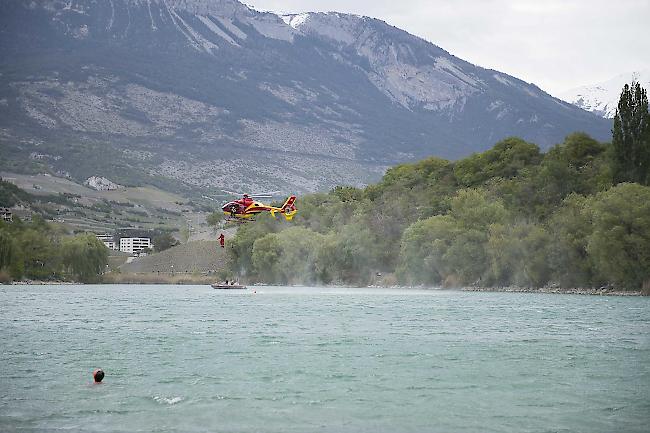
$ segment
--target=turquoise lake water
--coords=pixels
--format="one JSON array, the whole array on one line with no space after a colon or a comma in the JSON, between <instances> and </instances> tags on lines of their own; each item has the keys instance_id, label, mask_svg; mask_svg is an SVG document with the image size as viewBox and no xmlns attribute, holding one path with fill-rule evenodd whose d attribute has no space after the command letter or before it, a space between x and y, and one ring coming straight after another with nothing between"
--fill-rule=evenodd
<instances>
[{"instance_id":1,"label":"turquoise lake water","mask_svg":"<svg viewBox=\"0 0 650 433\"><path fill-rule=\"evenodd\" d=\"M196 432L650 432L650 298L500 293L474 293L426 290L341 289L261 287L245 291L216 291L207 286L0 286L0 431ZM103 385L91 385L91 371L99 366L107 372Z\"/></svg>"}]
</instances>

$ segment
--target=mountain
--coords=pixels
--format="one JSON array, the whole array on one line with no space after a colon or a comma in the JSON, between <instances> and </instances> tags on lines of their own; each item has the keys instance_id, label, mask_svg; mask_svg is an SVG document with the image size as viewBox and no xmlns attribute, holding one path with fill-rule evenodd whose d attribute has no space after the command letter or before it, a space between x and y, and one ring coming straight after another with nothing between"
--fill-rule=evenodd
<instances>
[{"instance_id":1,"label":"mountain","mask_svg":"<svg viewBox=\"0 0 650 433\"><path fill-rule=\"evenodd\" d=\"M620 96L624 85L629 84L633 81L639 82L645 89L650 89L650 70L644 70L619 75L609 80L597 84L581 86L567 91L559 95L561 99L575 105L580 108L606 118L613 118L615 114Z\"/></svg>"},{"instance_id":2,"label":"mountain","mask_svg":"<svg viewBox=\"0 0 650 433\"><path fill-rule=\"evenodd\" d=\"M256 11L235 0L54 0L30 1L6 0L0 4L0 169L11 171L50 171L82 181L96 175L122 185L149 183L165 188L306 191L328 188L336 184L361 185L378 178L388 165L434 155L453 159L488 148L504 137L517 135L546 148L577 129L604 140L609 136L609 122L553 97L533 85L503 73L475 66L424 40L377 19L337 13L311 13L280 16Z\"/></svg>"}]
</instances>

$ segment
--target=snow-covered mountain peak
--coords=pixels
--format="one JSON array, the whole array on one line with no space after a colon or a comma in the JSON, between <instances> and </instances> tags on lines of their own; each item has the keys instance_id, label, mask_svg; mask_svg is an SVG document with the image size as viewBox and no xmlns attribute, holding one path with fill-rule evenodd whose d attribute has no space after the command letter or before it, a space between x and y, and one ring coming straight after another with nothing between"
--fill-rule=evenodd
<instances>
[{"instance_id":1,"label":"snow-covered mountain peak","mask_svg":"<svg viewBox=\"0 0 650 433\"><path fill-rule=\"evenodd\" d=\"M634 81L638 82L646 89L650 88L650 70L642 70L619 75L609 80L599 83L577 87L564 92L559 95L560 98L581 108L606 118L613 118L615 114L622 89L624 85Z\"/></svg>"}]
</instances>

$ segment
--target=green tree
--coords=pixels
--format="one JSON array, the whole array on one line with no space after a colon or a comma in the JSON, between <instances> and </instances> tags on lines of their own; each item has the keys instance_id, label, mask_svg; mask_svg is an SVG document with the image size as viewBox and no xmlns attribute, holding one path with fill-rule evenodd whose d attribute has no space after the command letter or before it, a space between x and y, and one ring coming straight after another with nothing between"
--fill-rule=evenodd
<instances>
[{"instance_id":1,"label":"green tree","mask_svg":"<svg viewBox=\"0 0 650 433\"><path fill-rule=\"evenodd\" d=\"M178 242L170 233L166 232L158 235L154 237L152 241L156 252L160 252L168 249L178 245Z\"/></svg>"},{"instance_id":2,"label":"green tree","mask_svg":"<svg viewBox=\"0 0 650 433\"><path fill-rule=\"evenodd\" d=\"M451 201L451 210L449 215L432 217L415 223L405 230L402 240L397 276L400 281L453 285L473 283L479 280L487 271L488 263L486 248L488 240L488 229L492 224L509 220L509 214L500 200L491 198L485 190L477 189L463 189Z\"/></svg>"},{"instance_id":3,"label":"green tree","mask_svg":"<svg viewBox=\"0 0 650 433\"><path fill-rule=\"evenodd\" d=\"M414 223L405 230L402 238L397 277L403 283L415 284L419 283L432 284L439 284L453 272L446 259L448 250L461 231L454 217L438 215Z\"/></svg>"},{"instance_id":4,"label":"green tree","mask_svg":"<svg viewBox=\"0 0 650 433\"><path fill-rule=\"evenodd\" d=\"M372 229L362 221L356 221L343 227L340 232L335 234L337 239L340 269L341 278L345 281L363 284L367 283L370 277L372 272L380 268L380 259L383 251L377 240L377 233L373 233Z\"/></svg>"},{"instance_id":5,"label":"green tree","mask_svg":"<svg viewBox=\"0 0 650 433\"><path fill-rule=\"evenodd\" d=\"M546 223L547 228L551 238L549 246L547 260L553 274L552 279L565 287L578 287L591 286L594 281L594 263L587 250L588 240L593 230L591 219L588 213L589 198L576 194L571 194L564 200L562 204L551 216Z\"/></svg>"},{"instance_id":6,"label":"green tree","mask_svg":"<svg viewBox=\"0 0 650 433\"><path fill-rule=\"evenodd\" d=\"M527 172L527 176L510 181L512 189L512 195L505 198L506 202L528 217L543 220L547 219L569 194L574 193L588 195L610 188L612 183L610 163L605 146L583 133L575 133L566 137L564 142L553 147L544 156L543 160L539 166Z\"/></svg>"},{"instance_id":7,"label":"green tree","mask_svg":"<svg viewBox=\"0 0 650 433\"><path fill-rule=\"evenodd\" d=\"M332 191L333 194L339 198L342 202L357 201L362 198L363 192L357 188L346 186L348 187L336 186Z\"/></svg>"},{"instance_id":8,"label":"green tree","mask_svg":"<svg viewBox=\"0 0 650 433\"><path fill-rule=\"evenodd\" d=\"M648 111L648 105L647 92L637 83L633 82L631 86L625 85L621 94L614 119L612 143L614 150L615 178L616 182L634 182L646 185L650 183L650 115Z\"/></svg>"},{"instance_id":9,"label":"green tree","mask_svg":"<svg viewBox=\"0 0 650 433\"><path fill-rule=\"evenodd\" d=\"M463 189L458 192L451 202L451 210L450 214L454 217L461 227L469 229L475 229L486 232L488 228L491 224L504 222L509 218L509 214L503 203L500 199L492 198L487 191L480 189Z\"/></svg>"},{"instance_id":10,"label":"green tree","mask_svg":"<svg viewBox=\"0 0 650 433\"><path fill-rule=\"evenodd\" d=\"M58 243L58 238L50 234L47 230L47 226L39 221L31 224L29 228L20 233L17 239L23 253L24 269L24 273L27 278L42 280L48 280L56 277L60 268L60 255L57 251Z\"/></svg>"},{"instance_id":11,"label":"green tree","mask_svg":"<svg viewBox=\"0 0 650 433\"><path fill-rule=\"evenodd\" d=\"M12 183L5 181L0 177L0 207L12 207L19 203L30 203L34 201L34 197L33 196Z\"/></svg>"},{"instance_id":12,"label":"green tree","mask_svg":"<svg viewBox=\"0 0 650 433\"><path fill-rule=\"evenodd\" d=\"M426 218L433 215L446 212L449 208L449 198L455 194L458 187L453 171L453 166L449 161L438 158L431 157L413 164L402 164L388 170L382 181L378 184L368 186L365 190L365 195L371 202L372 211L387 214L386 210L390 211L390 217L396 221L396 225L402 224L408 225L418 219Z\"/></svg>"},{"instance_id":13,"label":"green tree","mask_svg":"<svg viewBox=\"0 0 650 433\"><path fill-rule=\"evenodd\" d=\"M488 284L505 285L515 285L527 287L540 287L550 280L551 274L547 253L550 240L550 236L542 227L529 223L520 223L512 225L494 224L490 228L487 250L490 266L486 281Z\"/></svg>"},{"instance_id":14,"label":"green tree","mask_svg":"<svg viewBox=\"0 0 650 433\"><path fill-rule=\"evenodd\" d=\"M487 253L486 249L488 238L487 233L482 230L468 228L460 231L457 237L452 241L450 246L443 258L448 268L452 270L444 282L446 286L454 286L470 284L479 282L487 270L488 264Z\"/></svg>"},{"instance_id":15,"label":"green tree","mask_svg":"<svg viewBox=\"0 0 650 433\"><path fill-rule=\"evenodd\" d=\"M254 241L251 256L251 261L256 274L261 281L274 283L281 282L283 276L279 268L279 261L282 254L282 250L281 239L279 235L275 233L270 233Z\"/></svg>"},{"instance_id":16,"label":"green tree","mask_svg":"<svg viewBox=\"0 0 650 433\"><path fill-rule=\"evenodd\" d=\"M475 154L459 161L455 164L454 173L460 184L466 186L479 186L489 179L496 178L510 179L516 176L524 169L529 166L538 164L542 158L538 147L519 138L512 137L503 140L496 144L493 148L482 153Z\"/></svg>"},{"instance_id":17,"label":"green tree","mask_svg":"<svg viewBox=\"0 0 650 433\"><path fill-rule=\"evenodd\" d=\"M0 270L4 269L9 267L14 259L14 252L15 248L13 239L9 233L5 230L0 230Z\"/></svg>"},{"instance_id":18,"label":"green tree","mask_svg":"<svg viewBox=\"0 0 650 433\"><path fill-rule=\"evenodd\" d=\"M327 284L337 281L342 282L343 280L340 271L342 267L342 261L341 256L339 253L340 247L338 238L335 233L331 233L322 237L319 243L316 258L315 269L316 280L322 283Z\"/></svg>"},{"instance_id":19,"label":"green tree","mask_svg":"<svg viewBox=\"0 0 650 433\"><path fill-rule=\"evenodd\" d=\"M224 219L225 215L222 211L216 211L211 213L206 217L206 221L209 226L215 226L219 224Z\"/></svg>"},{"instance_id":20,"label":"green tree","mask_svg":"<svg viewBox=\"0 0 650 433\"><path fill-rule=\"evenodd\" d=\"M16 217L13 222L9 224L0 221L0 271L8 272L9 276L15 280L22 279L24 272L24 257L19 238L21 233L25 228L24 224Z\"/></svg>"},{"instance_id":21,"label":"green tree","mask_svg":"<svg viewBox=\"0 0 650 433\"><path fill-rule=\"evenodd\" d=\"M587 211L593 223L593 231L588 239L587 250L592 257L596 265L596 270L604 282L610 282L629 289L640 289L645 284L650 287L650 187L624 183L612 188L606 192L600 193L591 199Z\"/></svg>"},{"instance_id":22,"label":"green tree","mask_svg":"<svg viewBox=\"0 0 650 433\"><path fill-rule=\"evenodd\" d=\"M254 242L252 254L252 263L257 275L265 281L277 283L312 283L317 282L317 276L316 265L318 248L323 236L303 227L291 227L279 233L271 233L258 239Z\"/></svg>"},{"instance_id":23,"label":"green tree","mask_svg":"<svg viewBox=\"0 0 650 433\"><path fill-rule=\"evenodd\" d=\"M108 249L94 235L88 234L67 238L63 241L61 251L63 265L72 276L78 281L85 283L96 282L100 280L100 275L104 270L108 261Z\"/></svg>"},{"instance_id":24,"label":"green tree","mask_svg":"<svg viewBox=\"0 0 650 433\"><path fill-rule=\"evenodd\" d=\"M252 255L254 242L258 239L270 233L274 233L280 230L282 223L279 223L271 218L262 218L256 221L251 221L241 225L236 234L229 243L230 248L226 248L229 257L230 267L234 274L241 276L247 276L255 273L252 262Z\"/></svg>"}]
</instances>

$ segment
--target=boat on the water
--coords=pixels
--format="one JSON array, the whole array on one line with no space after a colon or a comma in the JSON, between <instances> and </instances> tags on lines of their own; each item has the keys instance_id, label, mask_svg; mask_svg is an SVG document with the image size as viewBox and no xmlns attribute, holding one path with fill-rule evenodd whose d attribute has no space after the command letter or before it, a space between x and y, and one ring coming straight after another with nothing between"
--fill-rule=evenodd
<instances>
[{"instance_id":1,"label":"boat on the water","mask_svg":"<svg viewBox=\"0 0 650 433\"><path fill-rule=\"evenodd\" d=\"M225 290L234 289L244 289L248 288L244 285L229 283L214 283L210 286L214 289L221 289Z\"/></svg>"}]
</instances>

